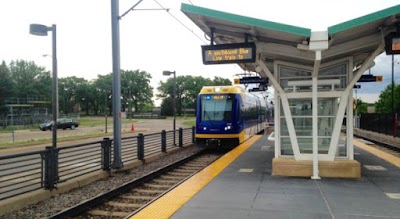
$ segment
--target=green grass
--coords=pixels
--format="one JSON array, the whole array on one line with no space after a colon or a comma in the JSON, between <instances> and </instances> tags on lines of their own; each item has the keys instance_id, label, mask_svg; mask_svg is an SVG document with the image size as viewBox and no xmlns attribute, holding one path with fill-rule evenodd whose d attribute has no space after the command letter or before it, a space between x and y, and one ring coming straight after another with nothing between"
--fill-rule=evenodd
<instances>
[{"instance_id":1,"label":"green grass","mask_svg":"<svg viewBox=\"0 0 400 219\"><path fill-rule=\"evenodd\" d=\"M106 124L105 123L105 117L81 117L78 121L82 127L92 127L102 125ZM138 121L136 120L126 119L122 119L121 122L121 124L127 124ZM113 122L113 117L107 117L107 124L112 124Z\"/></svg>"},{"instance_id":2,"label":"green grass","mask_svg":"<svg viewBox=\"0 0 400 219\"><path fill-rule=\"evenodd\" d=\"M50 138L46 139L33 139L25 141L19 141L12 143L8 142L0 143L0 147L6 147L10 146L14 147L41 144L50 143L51 145L52 139ZM80 117L79 122L81 127L92 127L106 124L105 123L105 117ZM112 136L112 131L106 134L103 132L99 132L97 133L93 133L78 135L62 137L58 137L58 142L64 141L82 139L90 138L95 137L99 137ZM0 128L0 132L7 133L11 133L16 130L38 130L38 123L33 125L23 126L18 126L8 127L4 129ZM195 126L195 117L181 116L183 117L176 117L177 120L184 120L183 124L190 126ZM131 124L132 122L136 122L139 120L123 119L121 121L122 124ZM113 125L113 117L107 117L107 121L108 125ZM165 120L172 120L174 117L169 117Z\"/></svg>"},{"instance_id":3,"label":"green grass","mask_svg":"<svg viewBox=\"0 0 400 219\"><path fill-rule=\"evenodd\" d=\"M102 125L106 124L105 123L105 117L82 117L76 120L80 121L79 122L81 127L92 127ZM29 125L11 126L7 126L6 128L0 128L0 133L10 133L15 130L34 130L39 129L39 123L35 124ZM133 122L137 122L135 120L127 119L122 119L120 124L129 124ZM107 122L110 126L113 122L113 118L111 117L107 117Z\"/></svg>"},{"instance_id":4,"label":"green grass","mask_svg":"<svg viewBox=\"0 0 400 219\"><path fill-rule=\"evenodd\" d=\"M189 126L195 126L196 122L195 120L190 120L192 121L186 121L182 123Z\"/></svg>"},{"instance_id":5,"label":"green grass","mask_svg":"<svg viewBox=\"0 0 400 219\"><path fill-rule=\"evenodd\" d=\"M25 141L18 141L13 143L11 142L4 142L0 143L0 148L3 147L13 147L26 146L42 144L48 143L50 144L52 143L52 139L50 138L46 138L48 139L32 139ZM98 133L93 133L81 135L68 136L62 137L58 137L57 140L59 142L67 141L72 140L77 140L91 138L96 137L100 137L104 136L105 138L105 133L103 132L96 132ZM111 135L113 133L108 133L108 135Z\"/></svg>"}]
</instances>

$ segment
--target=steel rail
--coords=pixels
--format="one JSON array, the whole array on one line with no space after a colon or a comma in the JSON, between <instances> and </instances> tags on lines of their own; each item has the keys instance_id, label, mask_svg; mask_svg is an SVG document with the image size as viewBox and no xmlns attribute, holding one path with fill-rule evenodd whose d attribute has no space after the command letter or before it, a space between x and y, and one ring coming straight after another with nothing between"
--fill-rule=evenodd
<instances>
[{"instance_id":1,"label":"steel rail","mask_svg":"<svg viewBox=\"0 0 400 219\"><path fill-rule=\"evenodd\" d=\"M126 183L121 186L117 188L107 192L99 195L91 199L89 199L74 206L49 217L49 219L68 218L77 216L85 213L90 209L103 203L106 201L118 196L132 189L160 176L165 173L182 165L204 154L204 150L199 151L199 152L177 161L177 162L168 165L157 170L153 171L146 175L142 177Z\"/></svg>"}]
</instances>

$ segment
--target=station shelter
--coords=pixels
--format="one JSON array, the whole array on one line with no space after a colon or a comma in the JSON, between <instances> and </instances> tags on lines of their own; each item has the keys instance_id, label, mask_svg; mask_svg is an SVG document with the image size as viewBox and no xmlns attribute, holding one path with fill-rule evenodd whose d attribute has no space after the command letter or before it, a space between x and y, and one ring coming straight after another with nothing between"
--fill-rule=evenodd
<instances>
[{"instance_id":1,"label":"station shelter","mask_svg":"<svg viewBox=\"0 0 400 219\"><path fill-rule=\"evenodd\" d=\"M232 46L219 54L231 55L238 50L249 51L251 53L237 54L236 60L238 65L245 71L257 72L262 78L267 78L275 90L275 127L274 131L275 151L275 156L272 163L273 175L310 177L316 179L327 177L360 178L361 174L360 162L354 160L353 135L353 87L367 69L373 66L375 58L389 49L400 52L400 34L399 30L400 22L400 5L389 8L328 27L326 31L315 31L305 28L238 15L182 3L180 10L211 39L208 49L214 45L243 45L243 49L234 50ZM228 63L233 63L235 58L225 57ZM205 57L203 53L203 62L216 57ZM224 56L217 58L224 60Z\"/></svg>"}]
</instances>

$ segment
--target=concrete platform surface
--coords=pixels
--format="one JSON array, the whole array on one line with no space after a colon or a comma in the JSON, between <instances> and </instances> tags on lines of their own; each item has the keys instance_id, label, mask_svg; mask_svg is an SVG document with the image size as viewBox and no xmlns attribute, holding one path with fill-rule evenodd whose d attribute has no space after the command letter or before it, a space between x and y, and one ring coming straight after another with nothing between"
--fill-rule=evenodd
<instances>
[{"instance_id":1,"label":"concrete platform surface","mask_svg":"<svg viewBox=\"0 0 400 219\"><path fill-rule=\"evenodd\" d=\"M272 161L274 154L273 142L267 140L267 136L263 136L225 168L202 189L178 209L170 218L178 219L185 218L195 219L214 218L223 219L264 218L282 219L293 218L299 219L322 218L350 219L359 218L400 218L400 168L355 146L355 158L361 165L361 179L323 178L319 180L313 180L308 177L294 177L272 176Z\"/></svg>"}]
</instances>

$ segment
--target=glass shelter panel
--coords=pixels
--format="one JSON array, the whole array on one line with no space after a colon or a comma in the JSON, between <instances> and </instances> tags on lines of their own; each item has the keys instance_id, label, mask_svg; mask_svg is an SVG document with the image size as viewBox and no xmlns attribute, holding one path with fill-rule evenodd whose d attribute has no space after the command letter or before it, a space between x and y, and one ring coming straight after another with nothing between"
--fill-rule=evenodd
<instances>
[{"instance_id":1,"label":"glass shelter panel","mask_svg":"<svg viewBox=\"0 0 400 219\"><path fill-rule=\"evenodd\" d=\"M312 100L312 68L301 68L282 64L278 66L278 71L277 78L285 93L299 93L295 95L288 95L289 110L291 114L294 130L299 148L301 154L308 154L312 153L313 135L312 129L313 123L313 116L312 111L313 107ZM317 77L317 123L318 129L317 134L318 148L319 154L326 154L328 153L333 134L335 121L339 105L340 99L337 91L344 91L347 86L349 80L348 75L350 63L346 60L320 69ZM282 103L280 105L279 120L280 124L279 129L281 155L293 156L293 151L288 129ZM338 143L336 156L341 157L347 157L346 134L341 134ZM345 127L346 123L343 123L341 128ZM343 119L346 121L346 114Z\"/></svg>"},{"instance_id":2,"label":"glass shelter panel","mask_svg":"<svg viewBox=\"0 0 400 219\"><path fill-rule=\"evenodd\" d=\"M287 92L312 92L312 74L311 70L307 70L286 66L281 66L279 76L279 82L282 88ZM337 91L341 91L345 89L347 85L347 74L348 62L342 63L324 68L321 69L318 75L317 90L319 92L336 90Z\"/></svg>"},{"instance_id":3,"label":"glass shelter panel","mask_svg":"<svg viewBox=\"0 0 400 219\"><path fill-rule=\"evenodd\" d=\"M302 99L289 99L289 106L296 135L299 146L300 153L312 153L312 107L311 100L307 98ZM338 106L338 98L320 98L318 101L318 137L318 149L320 154L328 154L330 143L336 117L336 113ZM288 126L287 127L286 119L283 112L281 110L280 121L281 151L281 155L292 155L293 153L290 142Z\"/></svg>"}]
</instances>

